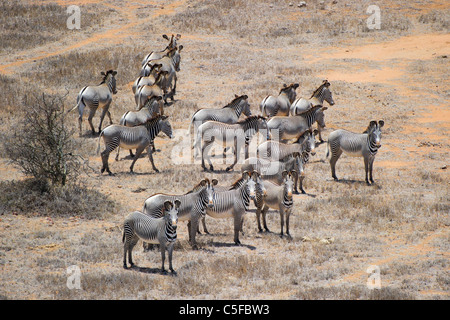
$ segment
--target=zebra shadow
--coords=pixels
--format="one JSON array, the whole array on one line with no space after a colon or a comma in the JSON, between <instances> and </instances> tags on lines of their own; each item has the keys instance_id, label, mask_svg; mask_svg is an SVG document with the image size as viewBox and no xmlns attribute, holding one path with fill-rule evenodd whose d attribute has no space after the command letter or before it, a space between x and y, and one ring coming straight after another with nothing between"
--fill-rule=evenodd
<instances>
[{"instance_id":1,"label":"zebra shadow","mask_svg":"<svg viewBox=\"0 0 450 320\"><path fill-rule=\"evenodd\" d=\"M210 245L217 248L224 247L244 247L250 250L256 250L256 247L251 245L243 244L242 243L238 245L237 245L234 243L216 242L212 241L208 243Z\"/></svg>"},{"instance_id":2,"label":"zebra shadow","mask_svg":"<svg viewBox=\"0 0 450 320\"><path fill-rule=\"evenodd\" d=\"M155 268L145 267L134 266L129 268L129 270L131 270L142 273L148 274L152 274L169 275L169 276L174 275L170 272L166 272L168 271L163 272L162 273L161 268Z\"/></svg>"},{"instance_id":3,"label":"zebra shadow","mask_svg":"<svg viewBox=\"0 0 450 320\"><path fill-rule=\"evenodd\" d=\"M370 184L369 185L364 181L360 180L346 179L342 179L342 178L338 180L332 180L335 182L343 184L352 185L358 185L372 187L379 189L381 189L381 186L377 185L376 183Z\"/></svg>"}]
</instances>

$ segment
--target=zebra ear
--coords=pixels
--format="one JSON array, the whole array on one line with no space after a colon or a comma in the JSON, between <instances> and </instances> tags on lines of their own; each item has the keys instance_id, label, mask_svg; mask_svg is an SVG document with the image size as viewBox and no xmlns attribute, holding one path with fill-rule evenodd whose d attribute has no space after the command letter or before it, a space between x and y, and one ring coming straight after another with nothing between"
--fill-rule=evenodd
<instances>
[{"instance_id":1,"label":"zebra ear","mask_svg":"<svg viewBox=\"0 0 450 320\"><path fill-rule=\"evenodd\" d=\"M294 84L293 85L294 89L296 89L300 86L298 85L300 84L296 83Z\"/></svg>"},{"instance_id":2,"label":"zebra ear","mask_svg":"<svg viewBox=\"0 0 450 320\"><path fill-rule=\"evenodd\" d=\"M163 34L162 37L167 40L169 41L169 39L167 35L165 34Z\"/></svg>"},{"instance_id":3,"label":"zebra ear","mask_svg":"<svg viewBox=\"0 0 450 320\"><path fill-rule=\"evenodd\" d=\"M377 122L374 120L372 120L369 125L369 128L371 128L377 125Z\"/></svg>"},{"instance_id":4,"label":"zebra ear","mask_svg":"<svg viewBox=\"0 0 450 320\"><path fill-rule=\"evenodd\" d=\"M117 73L117 71L113 71L112 74L114 77Z\"/></svg>"},{"instance_id":5,"label":"zebra ear","mask_svg":"<svg viewBox=\"0 0 450 320\"><path fill-rule=\"evenodd\" d=\"M250 175L248 171L244 171L242 174L242 176L244 179L248 179L250 176Z\"/></svg>"},{"instance_id":6,"label":"zebra ear","mask_svg":"<svg viewBox=\"0 0 450 320\"><path fill-rule=\"evenodd\" d=\"M184 48L183 45L180 45L178 48L178 52L182 52L180 51Z\"/></svg>"},{"instance_id":7,"label":"zebra ear","mask_svg":"<svg viewBox=\"0 0 450 320\"><path fill-rule=\"evenodd\" d=\"M295 152L291 155L294 157L299 157L300 155L300 153L299 152Z\"/></svg>"},{"instance_id":8,"label":"zebra ear","mask_svg":"<svg viewBox=\"0 0 450 320\"><path fill-rule=\"evenodd\" d=\"M288 171L284 170L282 173L282 177L284 180L287 176L288 174Z\"/></svg>"},{"instance_id":9,"label":"zebra ear","mask_svg":"<svg viewBox=\"0 0 450 320\"><path fill-rule=\"evenodd\" d=\"M384 121L382 120L381 119L378 123L378 124L380 128L384 126Z\"/></svg>"},{"instance_id":10,"label":"zebra ear","mask_svg":"<svg viewBox=\"0 0 450 320\"><path fill-rule=\"evenodd\" d=\"M298 177L298 172L295 170L293 170L288 173L295 179Z\"/></svg>"},{"instance_id":11,"label":"zebra ear","mask_svg":"<svg viewBox=\"0 0 450 320\"><path fill-rule=\"evenodd\" d=\"M315 136L320 132L316 129L315 128L313 132L314 136Z\"/></svg>"},{"instance_id":12,"label":"zebra ear","mask_svg":"<svg viewBox=\"0 0 450 320\"><path fill-rule=\"evenodd\" d=\"M175 38L178 40L181 38L181 34L177 34Z\"/></svg>"},{"instance_id":13,"label":"zebra ear","mask_svg":"<svg viewBox=\"0 0 450 320\"><path fill-rule=\"evenodd\" d=\"M320 109L323 111L327 110L329 108L326 106L324 106Z\"/></svg>"},{"instance_id":14,"label":"zebra ear","mask_svg":"<svg viewBox=\"0 0 450 320\"><path fill-rule=\"evenodd\" d=\"M212 179L211 182L212 185L214 186L218 184L218 180L216 179Z\"/></svg>"},{"instance_id":15,"label":"zebra ear","mask_svg":"<svg viewBox=\"0 0 450 320\"><path fill-rule=\"evenodd\" d=\"M107 75L105 73L105 72L102 71L101 74L103 76Z\"/></svg>"},{"instance_id":16,"label":"zebra ear","mask_svg":"<svg viewBox=\"0 0 450 320\"><path fill-rule=\"evenodd\" d=\"M164 207L165 211L170 211L173 207L173 203L170 201L168 200L164 202Z\"/></svg>"},{"instance_id":17,"label":"zebra ear","mask_svg":"<svg viewBox=\"0 0 450 320\"><path fill-rule=\"evenodd\" d=\"M180 207L181 203L181 201L177 199L174 201L175 207L177 209Z\"/></svg>"}]
</instances>

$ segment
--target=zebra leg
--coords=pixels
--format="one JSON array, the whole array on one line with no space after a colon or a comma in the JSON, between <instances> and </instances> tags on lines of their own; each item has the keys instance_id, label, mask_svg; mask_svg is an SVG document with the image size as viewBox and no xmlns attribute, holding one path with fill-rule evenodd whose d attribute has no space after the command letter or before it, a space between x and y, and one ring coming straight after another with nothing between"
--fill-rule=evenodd
<instances>
[{"instance_id":1,"label":"zebra leg","mask_svg":"<svg viewBox=\"0 0 450 320\"><path fill-rule=\"evenodd\" d=\"M165 269L165 257L166 247L164 243L160 243L160 247L161 253L162 263L161 272L162 274L166 274L167 273Z\"/></svg>"},{"instance_id":2,"label":"zebra leg","mask_svg":"<svg viewBox=\"0 0 450 320\"><path fill-rule=\"evenodd\" d=\"M96 110L96 108L90 108L90 112L88 117L88 121L92 131L92 134L95 135L95 133L96 133L93 125L92 120L95 114Z\"/></svg>"},{"instance_id":3,"label":"zebra leg","mask_svg":"<svg viewBox=\"0 0 450 320\"><path fill-rule=\"evenodd\" d=\"M370 178L369 178L371 183L373 184L374 183L373 176L373 167L374 157L370 159L369 162L369 170Z\"/></svg>"},{"instance_id":4,"label":"zebra leg","mask_svg":"<svg viewBox=\"0 0 450 320\"><path fill-rule=\"evenodd\" d=\"M153 155L151 143L150 143L148 147L147 146L147 151L150 161L152 165L153 170L157 173L159 173L159 171L155 166L153 158ZM136 153L135 158L138 158L142 152L143 151L141 151L138 156L138 150L136 150Z\"/></svg>"},{"instance_id":5,"label":"zebra leg","mask_svg":"<svg viewBox=\"0 0 450 320\"><path fill-rule=\"evenodd\" d=\"M301 193L304 194L306 193L304 189L303 188L303 184L304 176L302 176L298 179L299 181L299 185ZM297 192L298 194L298 191Z\"/></svg>"},{"instance_id":6,"label":"zebra leg","mask_svg":"<svg viewBox=\"0 0 450 320\"><path fill-rule=\"evenodd\" d=\"M266 215L269 208L269 207L265 205L262 211L262 215L263 225L266 232L270 232L270 231L267 226L266 221Z\"/></svg>"},{"instance_id":7,"label":"zebra leg","mask_svg":"<svg viewBox=\"0 0 450 320\"><path fill-rule=\"evenodd\" d=\"M242 220L243 219L242 214L238 212L234 212L233 217L234 215L234 241L235 245L241 245L241 243L239 239L239 232L241 228Z\"/></svg>"},{"instance_id":8,"label":"zebra leg","mask_svg":"<svg viewBox=\"0 0 450 320\"><path fill-rule=\"evenodd\" d=\"M131 238L133 239L126 239L124 246L124 268L127 269L126 258L127 252L128 254L128 261L130 265L131 268L135 266L132 259L132 252L134 247L137 243L138 242L138 238L136 237Z\"/></svg>"},{"instance_id":9,"label":"zebra leg","mask_svg":"<svg viewBox=\"0 0 450 320\"><path fill-rule=\"evenodd\" d=\"M261 211L261 207L257 207L256 210L256 216L258 227L258 232L260 233L264 232L263 231L261 227L260 219Z\"/></svg>"},{"instance_id":10,"label":"zebra leg","mask_svg":"<svg viewBox=\"0 0 450 320\"><path fill-rule=\"evenodd\" d=\"M370 183L368 179L369 164L369 160L370 161L368 157L364 157L365 174L365 181L367 185L370 185Z\"/></svg>"},{"instance_id":11,"label":"zebra leg","mask_svg":"<svg viewBox=\"0 0 450 320\"><path fill-rule=\"evenodd\" d=\"M108 109L107 114L110 121L110 124L114 124L113 123L110 111Z\"/></svg>"},{"instance_id":12,"label":"zebra leg","mask_svg":"<svg viewBox=\"0 0 450 320\"><path fill-rule=\"evenodd\" d=\"M238 141L238 139L235 135L234 140L234 163L230 166L226 168L226 170L227 172L232 170L238 161L240 150L241 149L237 147Z\"/></svg>"},{"instance_id":13,"label":"zebra leg","mask_svg":"<svg viewBox=\"0 0 450 320\"><path fill-rule=\"evenodd\" d=\"M280 222L281 228L280 237L283 238L284 234L284 212L282 208L281 207L279 211L280 217Z\"/></svg>"},{"instance_id":14,"label":"zebra leg","mask_svg":"<svg viewBox=\"0 0 450 320\"><path fill-rule=\"evenodd\" d=\"M207 231L206 222L206 218L204 215L202 218L203 231L204 229L205 234L210 234L208 230Z\"/></svg>"},{"instance_id":15,"label":"zebra leg","mask_svg":"<svg viewBox=\"0 0 450 320\"><path fill-rule=\"evenodd\" d=\"M332 151L332 155L330 159L330 164L331 168L332 176L336 182L337 180L338 182L338 178L336 177L335 170L335 166L337 161L341 155L342 154L342 150L338 149L340 150L336 151L337 152Z\"/></svg>"},{"instance_id":16,"label":"zebra leg","mask_svg":"<svg viewBox=\"0 0 450 320\"><path fill-rule=\"evenodd\" d=\"M175 244L171 243L168 248L169 264L169 269L171 272L171 273L175 275L176 273L176 272L173 268L172 262L173 250L174 245Z\"/></svg>"},{"instance_id":17,"label":"zebra leg","mask_svg":"<svg viewBox=\"0 0 450 320\"><path fill-rule=\"evenodd\" d=\"M204 171L207 171L205 164L205 156L207 159L208 163L210 167L210 171L214 171L214 168L211 162L210 158L208 154L210 149L211 148L215 138L213 137L212 137L211 141L205 142L203 143L201 151L202 153L202 169L203 167Z\"/></svg>"},{"instance_id":18,"label":"zebra leg","mask_svg":"<svg viewBox=\"0 0 450 320\"><path fill-rule=\"evenodd\" d=\"M138 159L145 148L146 147L139 147L136 151L136 152L135 156L131 164L130 169L130 173L133 173L134 165L137 160Z\"/></svg>"},{"instance_id":19,"label":"zebra leg","mask_svg":"<svg viewBox=\"0 0 450 320\"><path fill-rule=\"evenodd\" d=\"M286 223L286 234L290 240L291 238L292 240L292 236L290 235L289 226L290 215L290 211L289 209L285 211Z\"/></svg>"},{"instance_id":20,"label":"zebra leg","mask_svg":"<svg viewBox=\"0 0 450 320\"><path fill-rule=\"evenodd\" d=\"M196 241L196 233L199 227L199 222L198 217L196 218L191 218L188 223L189 233L189 240L193 249L195 250L199 248L198 247Z\"/></svg>"},{"instance_id":21,"label":"zebra leg","mask_svg":"<svg viewBox=\"0 0 450 320\"><path fill-rule=\"evenodd\" d=\"M101 173L102 173L106 170L109 175L112 175L112 173L109 168L108 161L110 152L107 151L109 150L104 150L101 154L102 162L102 166Z\"/></svg>"},{"instance_id":22,"label":"zebra leg","mask_svg":"<svg viewBox=\"0 0 450 320\"><path fill-rule=\"evenodd\" d=\"M102 112L100 118L99 127L98 129L100 133L101 131L102 125L104 118L107 113L109 113L108 109L110 104L108 104L103 107ZM112 125L112 121L110 117L110 119Z\"/></svg>"}]
</instances>

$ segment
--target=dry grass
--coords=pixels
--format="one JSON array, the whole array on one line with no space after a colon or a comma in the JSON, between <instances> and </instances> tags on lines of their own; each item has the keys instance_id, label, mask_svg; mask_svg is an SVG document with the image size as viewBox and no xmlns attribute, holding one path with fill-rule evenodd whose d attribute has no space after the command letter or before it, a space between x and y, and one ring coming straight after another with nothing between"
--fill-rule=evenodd
<instances>
[{"instance_id":1,"label":"dry grass","mask_svg":"<svg viewBox=\"0 0 450 320\"><path fill-rule=\"evenodd\" d=\"M306 168L305 195L295 196L295 207L290 219L291 240L279 237L279 213L268 211L269 233L257 233L254 209L247 213L240 248L233 245L232 219L206 219L210 235L197 235L201 250L192 250L188 244L186 223L181 221L174 259L177 277L160 275L160 255L158 251L143 252L139 243L134 251L134 259L139 268L126 271L122 267L121 223L129 212L141 209L145 199L156 192L184 194L205 177L220 179L220 185L227 186L237 179L239 173L204 173L198 164L174 164L171 152L178 142L162 136L156 139L155 163L162 173L154 174L146 156L136 162L134 176L128 173L131 161L124 150L120 161L109 160L114 177L100 175L101 159L96 153L97 139L89 136L74 137L78 144L76 151L89 160L90 169L81 176L83 186L70 186L51 198L2 160L0 192L0 235L0 264L2 268L0 297L27 299L408 299L448 299L448 215L450 200L448 193L448 169L440 169L447 164L448 144L442 137L449 127L426 116L429 111L423 101L438 107L448 98L448 85L443 81L448 65L446 58L379 61L361 58L343 59L326 59L313 63L308 60L322 56L321 48L357 47L371 42L375 43L429 30L446 31L446 14L414 3L415 8L405 8L401 2L381 2L383 28L376 32L365 28L367 1L353 4L309 1L307 8L290 7L288 1L188 1L170 14L147 19L155 8L133 3L131 11L115 11L123 20L116 22L124 24L128 13L143 21L117 44L108 41L94 43L28 64L10 76L0 75L0 91L9 93L0 101L1 135L6 135L21 116L20 110L26 107L24 95L29 87L52 93L69 91L68 101L74 101L81 87L100 82L100 71L118 69L118 94L114 96L111 111L116 124L123 112L135 108L130 85L138 73L142 57L150 51L163 48L162 33L182 33L181 42L184 46L176 102L165 110L175 129L187 129L190 117L199 108L224 106L237 94L248 94L253 114L257 114L260 101L268 94L276 94L284 83L299 82L298 96L309 96L328 73L370 72L388 66L402 70L402 77L394 81L360 81L330 80L335 104L326 111L327 127L324 138L336 127L362 132L371 119L384 119L382 147L374 164L375 186L365 186L363 159L342 156L337 165L338 183L332 181L328 162L322 162L326 145L322 143ZM68 290L66 268L77 264L82 271L81 290ZM366 285L368 265L380 266L382 290L369 290ZM42 41L56 41L65 33L57 25L54 39L32 39L30 48ZM49 5L40 9L33 7L32 16L43 10L59 10L57 6ZM334 238L334 242L303 241L305 236L313 239ZM21 45L18 41L8 49L13 51ZM77 127L75 112L69 116ZM93 3L93 9L109 9ZM39 20L29 19L30 24L39 25ZM96 33L94 22L88 29Z\"/></svg>"}]
</instances>

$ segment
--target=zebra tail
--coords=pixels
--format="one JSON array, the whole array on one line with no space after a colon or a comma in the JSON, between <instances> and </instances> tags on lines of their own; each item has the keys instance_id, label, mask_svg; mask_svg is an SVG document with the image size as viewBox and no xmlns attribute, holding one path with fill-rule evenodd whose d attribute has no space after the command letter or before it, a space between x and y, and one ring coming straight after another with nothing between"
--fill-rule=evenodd
<instances>
[{"instance_id":1,"label":"zebra tail","mask_svg":"<svg viewBox=\"0 0 450 320\"><path fill-rule=\"evenodd\" d=\"M325 158L326 160L329 156L329 151L330 153L329 146L329 141L327 141L326 155Z\"/></svg>"}]
</instances>

